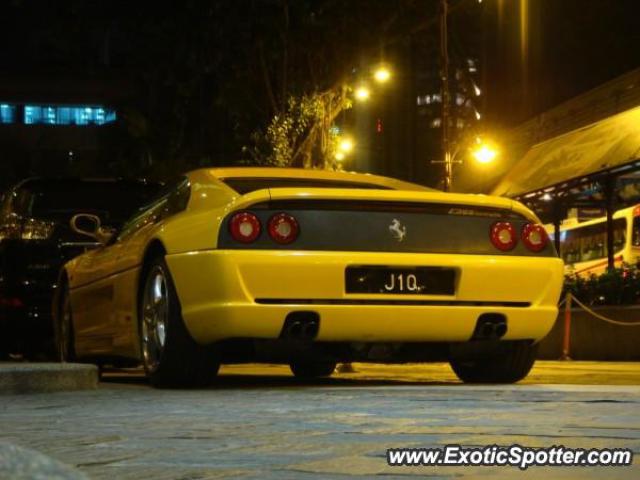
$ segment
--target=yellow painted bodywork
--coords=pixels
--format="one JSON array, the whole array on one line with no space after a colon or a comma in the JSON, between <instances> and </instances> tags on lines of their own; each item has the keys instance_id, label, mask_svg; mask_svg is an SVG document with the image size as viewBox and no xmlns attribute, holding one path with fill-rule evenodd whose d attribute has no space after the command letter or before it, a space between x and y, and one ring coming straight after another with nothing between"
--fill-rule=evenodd
<instances>
[{"instance_id":1,"label":"yellow painted bodywork","mask_svg":"<svg viewBox=\"0 0 640 480\"><path fill-rule=\"evenodd\" d=\"M321 319L318 341L464 341L470 338L479 314L487 312L501 312L507 315L509 327L506 339L541 338L548 332L556 318L556 305L562 281L562 263L556 258L533 259L529 257L495 257L487 256L343 252L223 251L213 250L166 256L183 306L183 316L193 336L205 343L232 337L278 338L284 318L293 310L318 311ZM426 306L406 305L346 305L322 304L321 300L407 300L406 295L368 294L344 294L344 270L351 265L435 266L452 266L460 270L456 296L414 295L409 300L433 300L505 302L531 302L531 307ZM292 299L284 305L257 304L254 299ZM296 304L295 299L317 299L314 305Z\"/></svg>"},{"instance_id":2,"label":"yellow painted bodywork","mask_svg":"<svg viewBox=\"0 0 640 480\"><path fill-rule=\"evenodd\" d=\"M245 337L274 339L279 336L285 316L291 311L312 310L321 314L319 341L464 341L470 338L478 316L486 312L500 312L507 316L509 328L505 339L540 339L550 330L557 313L556 305L563 281L563 261L554 257L536 257L368 252L328 252L288 250L217 250L218 233L223 220L230 212L272 199L306 198L405 201L509 208L537 222L535 215L521 204L503 198L480 195L446 194L385 177L339 172L293 169L236 168L199 170L188 174L192 193L186 210L159 222L152 212L136 220L135 228L110 246L89 252L69 262L64 268L69 282L78 356L109 355L139 358L137 307L140 273L145 253L151 244L161 245L180 299L184 322L195 341L205 344L229 338ZM296 299L333 300L407 300L406 295L344 294L344 270L351 264L407 266L452 266L460 272L455 296L411 295L409 299L481 302L528 302L529 307L477 306L322 304L306 305L296 303ZM226 186L219 178L240 176L324 179L366 183L399 190L288 188L256 191L242 196ZM287 303L274 305L258 303L255 299L289 299Z\"/></svg>"}]
</instances>

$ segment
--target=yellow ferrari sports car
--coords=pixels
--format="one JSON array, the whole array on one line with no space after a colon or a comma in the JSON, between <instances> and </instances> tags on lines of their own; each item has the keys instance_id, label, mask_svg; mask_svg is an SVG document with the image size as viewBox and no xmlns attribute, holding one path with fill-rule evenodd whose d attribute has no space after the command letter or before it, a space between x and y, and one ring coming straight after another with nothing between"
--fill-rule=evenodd
<instances>
[{"instance_id":1,"label":"yellow ferrari sports car","mask_svg":"<svg viewBox=\"0 0 640 480\"><path fill-rule=\"evenodd\" d=\"M114 233L101 227L96 217L80 214L72 219L72 228L104 244L66 264L61 272L54 308L56 341L61 359L114 364L140 362L155 386L190 386L210 383L221 363L266 362L289 364L296 377L330 376L338 362L390 362L449 361L457 375L465 382L515 382L526 376L535 361L536 343L548 333L556 318L564 266L536 216L520 203L499 197L444 193L394 179L355 173L273 168L226 168L196 170L179 179Z\"/></svg>"}]
</instances>

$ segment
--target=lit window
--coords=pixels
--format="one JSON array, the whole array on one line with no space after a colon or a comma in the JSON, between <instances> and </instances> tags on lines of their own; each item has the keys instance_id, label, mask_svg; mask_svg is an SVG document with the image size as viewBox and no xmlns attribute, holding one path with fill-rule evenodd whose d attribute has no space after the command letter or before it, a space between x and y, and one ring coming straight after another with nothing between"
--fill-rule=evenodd
<instances>
[{"instance_id":1,"label":"lit window","mask_svg":"<svg viewBox=\"0 0 640 480\"><path fill-rule=\"evenodd\" d=\"M42 123L42 109L40 106L26 105L24 108L24 123L28 125Z\"/></svg>"},{"instance_id":2,"label":"lit window","mask_svg":"<svg viewBox=\"0 0 640 480\"><path fill-rule=\"evenodd\" d=\"M0 104L0 124L10 124L15 122L16 112L16 106L2 103L4 104Z\"/></svg>"},{"instance_id":3,"label":"lit window","mask_svg":"<svg viewBox=\"0 0 640 480\"><path fill-rule=\"evenodd\" d=\"M54 125L56 124L56 110L54 107L48 106L42 108L42 119L43 119L42 123Z\"/></svg>"},{"instance_id":4,"label":"lit window","mask_svg":"<svg viewBox=\"0 0 640 480\"><path fill-rule=\"evenodd\" d=\"M58 106L26 105L24 108L24 123L28 125L36 124L59 125L75 125L79 126L94 125L102 125L116 121L116 111L99 106Z\"/></svg>"}]
</instances>

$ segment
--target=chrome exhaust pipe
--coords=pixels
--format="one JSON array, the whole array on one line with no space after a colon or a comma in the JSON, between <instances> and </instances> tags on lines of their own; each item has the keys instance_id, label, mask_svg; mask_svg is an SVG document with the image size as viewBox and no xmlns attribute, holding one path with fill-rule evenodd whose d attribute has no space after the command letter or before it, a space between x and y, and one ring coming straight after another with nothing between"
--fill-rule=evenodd
<instances>
[{"instance_id":1,"label":"chrome exhaust pipe","mask_svg":"<svg viewBox=\"0 0 640 480\"><path fill-rule=\"evenodd\" d=\"M496 324L494 329L495 335L499 338L503 337L506 334L507 330L506 320L504 324Z\"/></svg>"},{"instance_id":2,"label":"chrome exhaust pipe","mask_svg":"<svg viewBox=\"0 0 640 480\"><path fill-rule=\"evenodd\" d=\"M293 321L289 326L287 330L287 333L289 337L296 338L301 336L303 330L303 326L301 322L297 321Z\"/></svg>"},{"instance_id":3,"label":"chrome exhaust pipe","mask_svg":"<svg viewBox=\"0 0 640 480\"><path fill-rule=\"evenodd\" d=\"M479 315L471 340L497 340L503 337L507 331L507 320L505 314L495 313L487 313Z\"/></svg>"},{"instance_id":4,"label":"chrome exhaust pipe","mask_svg":"<svg viewBox=\"0 0 640 480\"><path fill-rule=\"evenodd\" d=\"M319 331L320 318L318 312L308 311L290 312L286 317L281 331L280 338L285 339L308 341L314 340L317 336Z\"/></svg>"},{"instance_id":5,"label":"chrome exhaust pipe","mask_svg":"<svg viewBox=\"0 0 640 480\"><path fill-rule=\"evenodd\" d=\"M305 339L312 339L316 337L319 329L319 325L317 321L310 321L302 326L302 337Z\"/></svg>"}]
</instances>

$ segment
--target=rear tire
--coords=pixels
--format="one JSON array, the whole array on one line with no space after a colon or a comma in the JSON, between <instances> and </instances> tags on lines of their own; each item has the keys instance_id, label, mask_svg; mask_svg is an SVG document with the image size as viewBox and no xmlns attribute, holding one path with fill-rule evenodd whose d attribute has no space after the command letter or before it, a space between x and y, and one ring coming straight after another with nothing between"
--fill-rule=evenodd
<instances>
[{"instance_id":1,"label":"rear tire","mask_svg":"<svg viewBox=\"0 0 640 480\"><path fill-rule=\"evenodd\" d=\"M534 365L538 346L525 343L513 343L498 354L486 358L469 360L459 359L451 359L450 364L457 377L465 383L498 383L505 384L514 383L526 377Z\"/></svg>"},{"instance_id":2,"label":"rear tire","mask_svg":"<svg viewBox=\"0 0 640 480\"><path fill-rule=\"evenodd\" d=\"M329 377L335 370L337 363L335 362L291 362L290 368L295 377L303 379L309 379L323 377Z\"/></svg>"},{"instance_id":3,"label":"rear tire","mask_svg":"<svg viewBox=\"0 0 640 480\"><path fill-rule=\"evenodd\" d=\"M169 270L162 256L152 260L143 271L138 311L140 342L145 371L152 385L159 388L193 387L207 386L213 382L219 368L215 353L212 349L198 345L190 335L182 319L180 303Z\"/></svg>"}]
</instances>

